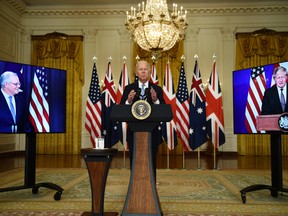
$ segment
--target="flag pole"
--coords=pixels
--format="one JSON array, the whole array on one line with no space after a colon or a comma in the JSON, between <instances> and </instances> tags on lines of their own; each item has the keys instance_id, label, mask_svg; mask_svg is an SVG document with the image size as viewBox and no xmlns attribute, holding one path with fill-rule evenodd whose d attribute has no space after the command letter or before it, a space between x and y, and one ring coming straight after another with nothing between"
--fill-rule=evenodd
<instances>
[{"instance_id":1,"label":"flag pole","mask_svg":"<svg viewBox=\"0 0 288 216\"><path fill-rule=\"evenodd\" d=\"M169 148L167 148L167 169L171 168L169 166Z\"/></svg>"},{"instance_id":2,"label":"flag pole","mask_svg":"<svg viewBox=\"0 0 288 216\"><path fill-rule=\"evenodd\" d=\"M126 169L126 152L125 147L124 145L123 159L123 168Z\"/></svg>"},{"instance_id":3,"label":"flag pole","mask_svg":"<svg viewBox=\"0 0 288 216\"><path fill-rule=\"evenodd\" d=\"M214 147L214 153L213 151L214 159L214 170L218 169L217 168L216 163L216 149L215 145L213 145Z\"/></svg>"},{"instance_id":4,"label":"flag pole","mask_svg":"<svg viewBox=\"0 0 288 216\"><path fill-rule=\"evenodd\" d=\"M182 164L183 167L181 168L185 169L185 151L183 147L183 151L182 153L183 157L182 155L183 166Z\"/></svg>"},{"instance_id":5,"label":"flag pole","mask_svg":"<svg viewBox=\"0 0 288 216\"><path fill-rule=\"evenodd\" d=\"M214 170L216 170L216 144L215 142L214 146L212 142L213 148L213 153L214 161L213 159L214 166ZM216 55L214 52L213 57L215 63L216 61Z\"/></svg>"},{"instance_id":6,"label":"flag pole","mask_svg":"<svg viewBox=\"0 0 288 216\"><path fill-rule=\"evenodd\" d=\"M197 161L198 166L198 170L202 169L201 168L200 154L200 147L198 147L197 153L198 157L197 155L197 160L198 162Z\"/></svg>"}]
</instances>

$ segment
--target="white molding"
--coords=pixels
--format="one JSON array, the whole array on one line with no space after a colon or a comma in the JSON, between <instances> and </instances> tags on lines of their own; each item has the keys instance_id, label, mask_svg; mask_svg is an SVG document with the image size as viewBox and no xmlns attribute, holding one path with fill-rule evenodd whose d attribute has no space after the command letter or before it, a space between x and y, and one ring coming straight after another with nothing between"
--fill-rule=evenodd
<instances>
[{"instance_id":1,"label":"white molding","mask_svg":"<svg viewBox=\"0 0 288 216\"><path fill-rule=\"evenodd\" d=\"M115 5L111 4L105 8L101 8L97 5L79 5L62 6L56 5L58 6L42 7L30 7L25 5L24 1L20 0L6 0L7 3L20 13L26 16L92 16L96 16L94 15L105 16L126 15L126 11L130 8L131 5ZM255 1L253 6L253 0L251 0L250 4L246 2L242 4L241 3L237 4L225 3L216 5L214 4L206 4L204 5L208 7L203 7L204 4L188 4L183 5L185 9L188 13L187 16L194 16L201 15L199 16L210 15L227 15L260 14L286 14L288 11L288 6L283 6L283 1L273 1L272 4L268 2L259 5L259 1Z\"/></svg>"}]
</instances>

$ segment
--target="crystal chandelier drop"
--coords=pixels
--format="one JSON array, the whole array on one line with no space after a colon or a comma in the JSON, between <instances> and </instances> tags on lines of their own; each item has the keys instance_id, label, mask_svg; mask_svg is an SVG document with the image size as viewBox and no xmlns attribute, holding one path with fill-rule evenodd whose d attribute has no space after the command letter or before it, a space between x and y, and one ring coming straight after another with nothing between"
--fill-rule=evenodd
<instances>
[{"instance_id":1,"label":"crystal chandelier drop","mask_svg":"<svg viewBox=\"0 0 288 216\"><path fill-rule=\"evenodd\" d=\"M166 0L147 0L146 5L143 1L142 4L138 4L138 9L131 7L131 11L126 11L127 17L125 25L128 30L130 34L132 39L143 49L152 52L159 52L166 51L170 49L174 46L177 41L183 40L185 35L185 31L188 25L186 18L187 11L183 11L183 6L179 10L177 4L173 4L173 8L170 16L169 14Z\"/></svg>"}]
</instances>

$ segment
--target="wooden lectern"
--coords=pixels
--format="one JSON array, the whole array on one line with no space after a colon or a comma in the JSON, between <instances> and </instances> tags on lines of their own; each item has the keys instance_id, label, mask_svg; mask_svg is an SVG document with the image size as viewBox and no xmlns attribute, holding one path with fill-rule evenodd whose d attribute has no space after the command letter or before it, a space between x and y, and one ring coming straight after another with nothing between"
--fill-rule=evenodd
<instances>
[{"instance_id":1,"label":"wooden lectern","mask_svg":"<svg viewBox=\"0 0 288 216\"><path fill-rule=\"evenodd\" d=\"M89 175L91 188L92 198L92 212L84 212L80 215L83 216L116 216L119 214L116 212L104 212L104 202L105 190L106 182L110 166L112 160L114 155L116 154L118 150L113 148L109 149L99 149L87 148L85 149L81 149L81 153L83 154L88 171Z\"/></svg>"},{"instance_id":2,"label":"wooden lectern","mask_svg":"<svg viewBox=\"0 0 288 216\"><path fill-rule=\"evenodd\" d=\"M154 128L161 122L169 122L173 117L171 106L167 104L160 104L158 105L151 105L151 113L149 117L144 120L137 120L132 114L130 105L117 105L113 107L111 115L111 120L122 122L127 122L129 126L134 133L134 144L133 161L127 195L122 214L122 216L131 215L149 215L154 216L163 215L160 204L156 188L155 179L153 169L151 149L152 136L151 133Z\"/></svg>"},{"instance_id":3,"label":"wooden lectern","mask_svg":"<svg viewBox=\"0 0 288 216\"><path fill-rule=\"evenodd\" d=\"M246 193L248 192L266 189L270 190L271 196L276 197L278 196L278 192L288 192L288 189L283 189L282 169L281 134L280 129L278 125L278 120L281 115L279 114L277 115L262 115L257 117L256 122L256 126L258 131L264 130L268 133L270 133L271 163L271 179L272 185L267 185L257 184L249 186L241 190L240 191L243 204L246 203Z\"/></svg>"}]
</instances>

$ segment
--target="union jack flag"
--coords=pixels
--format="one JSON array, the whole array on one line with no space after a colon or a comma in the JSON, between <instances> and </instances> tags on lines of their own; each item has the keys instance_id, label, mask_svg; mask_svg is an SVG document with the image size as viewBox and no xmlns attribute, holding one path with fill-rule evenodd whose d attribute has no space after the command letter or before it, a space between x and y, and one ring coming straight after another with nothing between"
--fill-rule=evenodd
<instances>
[{"instance_id":1,"label":"union jack flag","mask_svg":"<svg viewBox=\"0 0 288 216\"><path fill-rule=\"evenodd\" d=\"M172 77L172 75L169 62L166 64L165 79L164 77L163 92L163 96L166 104L170 104L172 109L173 116L175 116L176 106L176 97L174 91L174 87ZM176 125L174 119L173 119L169 122L163 123L161 124L162 136L165 140L167 145L170 150L174 149L177 144L177 140Z\"/></svg>"},{"instance_id":2,"label":"union jack flag","mask_svg":"<svg viewBox=\"0 0 288 216\"><path fill-rule=\"evenodd\" d=\"M119 84L117 94L117 104L120 104L123 94L125 87L129 84L129 80L126 63L124 62L120 77L119 82ZM121 122L119 126L118 124L119 136L120 136L119 138L121 142L124 146L125 150L128 150L127 139L127 123L125 122Z\"/></svg>"},{"instance_id":3,"label":"union jack flag","mask_svg":"<svg viewBox=\"0 0 288 216\"><path fill-rule=\"evenodd\" d=\"M224 122L222 96L219 79L218 76L216 68L216 61L214 61L213 66L213 68L210 77L207 91L206 96L206 111L207 129L207 133L213 144L215 148L217 148L221 145L225 143Z\"/></svg>"},{"instance_id":4,"label":"union jack flag","mask_svg":"<svg viewBox=\"0 0 288 216\"><path fill-rule=\"evenodd\" d=\"M159 84L158 78L157 74L156 67L155 63L153 61L151 72L150 78L150 82L151 82L157 85Z\"/></svg>"},{"instance_id":5,"label":"union jack flag","mask_svg":"<svg viewBox=\"0 0 288 216\"><path fill-rule=\"evenodd\" d=\"M126 64L124 61L123 65L120 75L119 82L118 91L117 89L116 103L119 104L120 104L123 94L125 87L130 83L129 80L127 68Z\"/></svg>"}]
</instances>

